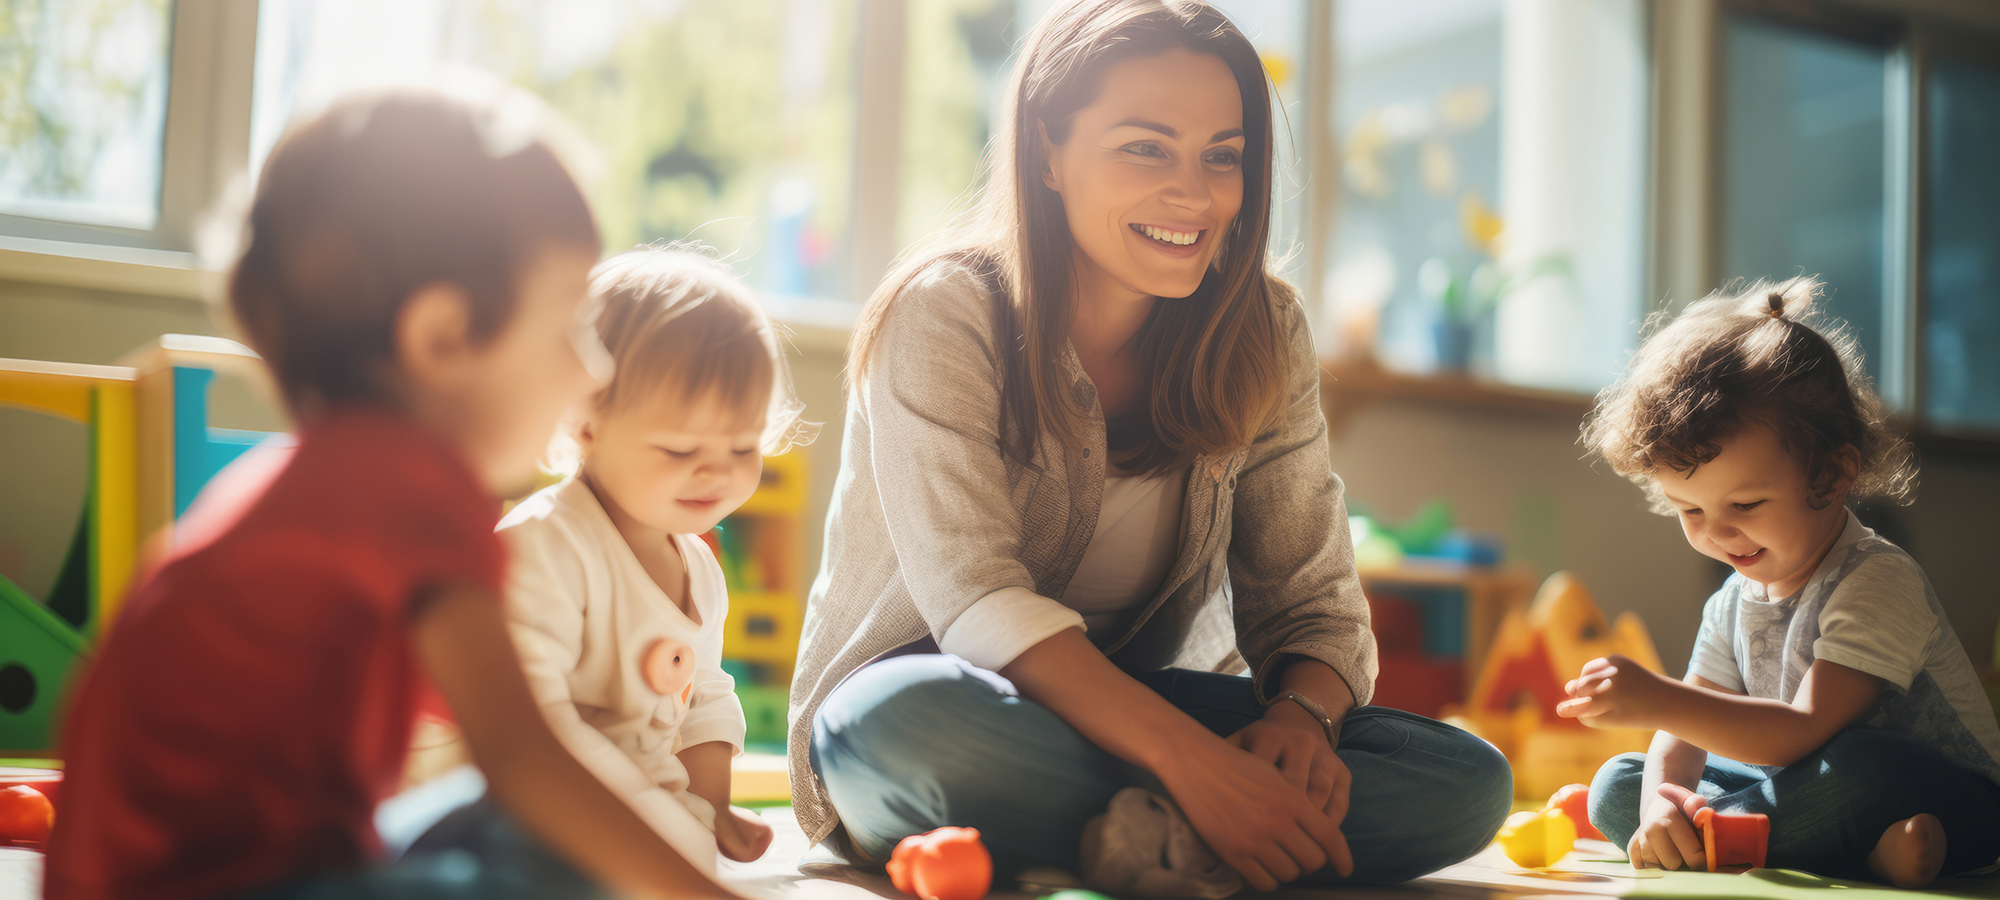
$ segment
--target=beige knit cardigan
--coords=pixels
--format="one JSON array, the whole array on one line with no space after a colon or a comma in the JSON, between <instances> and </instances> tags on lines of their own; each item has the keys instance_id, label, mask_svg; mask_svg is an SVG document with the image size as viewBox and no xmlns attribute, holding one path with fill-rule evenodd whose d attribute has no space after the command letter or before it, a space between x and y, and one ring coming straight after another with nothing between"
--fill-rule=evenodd
<instances>
[{"instance_id":1,"label":"beige knit cardigan","mask_svg":"<svg viewBox=\"0 0 2000 900\"><path fill-rule=\"evenodd\" d=\"M812 587L791 695L789 761L797 819L812 842L825 839L838 818L807 759L814 713L846 675L881 653L926 637L939 638L974 601L1002 588L1019 587L1059 599L1095 530L1104 484L1105 426L1094 388L1068 345L1060 363L1082 405L1090 410L1080 445L1067 446L1044 434L1029 464L1001 452L1000 379L990 295L977 275L960 264L940 261L919 274L896 300L868 376L852 393L820 572ZM1285 653L1321 660L1340 673L1360 706L1371 698L1378 663L1366 604L1357 578L1340 481L1332 470L1318 393L1319 372L1304 312L1289 287L1273 278L1280 332L1289 340L1289 402L1277 423L1244 451L1195 459L1189 479L1176 561L1156 596L1113 628L1090 636L1115 664L1131 672L1168 667L1251 669L1259 698L1268 699L1271 663Z\"/></svg>"}]
</instances>

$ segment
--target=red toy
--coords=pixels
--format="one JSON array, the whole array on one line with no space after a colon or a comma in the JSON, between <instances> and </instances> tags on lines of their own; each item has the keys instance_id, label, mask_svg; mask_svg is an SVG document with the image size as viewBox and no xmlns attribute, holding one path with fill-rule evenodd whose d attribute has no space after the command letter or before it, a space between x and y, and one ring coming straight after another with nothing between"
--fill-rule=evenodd
<instances>
[{"instance_id":1,"label":"red toy","mask_svg":"<svg viewBox=\"0 0 2000 900\"><path fill-rule=\"evenodd\" d=\"M30 786L45 795L51 803L58 802L63 773L60 769L25 767L0 766L0 789L20 785Z\"/></svg>"},{"instance_id":2,"label":"red toy","mask_svg":"<svg viewBox=\"0 0 2000 900\"><path fill-rule=\"evenodd\" d=\"M1589 785L1573 783L1558 789L1546 804L1545 809L1560 808L1575 823L1579 838L1586 838L1596 840L1606 840L1605 836L1592 825L1587 815L1587 805L1589 790Z\"/></svg>"},{"instance_id":3,"label":"red toy","mask_svg":"<svg viewBox=\"0 0 2000 900\"><path fill-rule=\"evenodd\" d=\"M47 797L35 789L25 785L15 785L0 790L0 845L26 846L39 849L44 845L53 826L54 814L53 806Z\"/></svg>"},{"instance_id":4,"label":"red toy","mask_svg":"<svg viewBox=\"0 0 2000 900\"><path fill-rule=\"evenodd\" d=\"M1761 868L1765 866L1768 846L1769 818L1762 814L1716 813L1712 808L1704 807L1695 812L1694 825L1701 830L1708 872L1716 872L1722 869Z\"/></svg>"},{"instance_id":5,"label":"red toy","mask_svg":"<svg viewBox=\"0 0 2000 900\"><path fill-rule=\"evenodd\" d=\"M992 878L992 860L974 828L945 827L923 834L907 837L896 846L887 867L893 883L897 889L925 900L978 900L987 894Z\"/></svg>"}]
</instances>

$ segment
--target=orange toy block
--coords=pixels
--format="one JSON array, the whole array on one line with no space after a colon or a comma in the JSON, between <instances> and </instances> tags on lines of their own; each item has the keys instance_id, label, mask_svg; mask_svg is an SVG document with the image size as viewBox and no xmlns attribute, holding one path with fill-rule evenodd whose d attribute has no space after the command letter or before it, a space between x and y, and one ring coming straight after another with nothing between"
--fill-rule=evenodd
<instances>
[{"instance_id":1,"label":"orange toy block","mask_svg":"<svg viewBox=\"0 0 2000 900\"><path fill-rule=\"evenodd\" d=\"M1560 788L1551 797L1544 809L1561 809L1574 823L1579 837L1602 841L1607 838L1591 824L1587 812L1589 788L1588 784L1572 783Z\"/></svg>"},{"instance_id":2,"label":"orange toy block","mask_svg":"<svg viewBox=\"0 0 2000 900\"><path fill-rule=\"evenodd\" d=\"M978 900L986 895L991 885L992 865L990 854L980 840L978 830L969 828L944 827L923 834L907 837L896 846L887 868L896 889L924 900Z\"/></svg>"},{"instance_id":3,"label":"orange toy block","mask_svg":"<svg viewBox=\"0 0 2000 900\"><path fill-rule=\"evenodd\" d=\"M1704 807L1695 812L1694 824L1701 830L1708 872L1715 872L1725 869L1762 868L1766 863L1770 822L1767 816L1760 814L1719 813L1711 808Z\"/></svg>"}]
</instances>

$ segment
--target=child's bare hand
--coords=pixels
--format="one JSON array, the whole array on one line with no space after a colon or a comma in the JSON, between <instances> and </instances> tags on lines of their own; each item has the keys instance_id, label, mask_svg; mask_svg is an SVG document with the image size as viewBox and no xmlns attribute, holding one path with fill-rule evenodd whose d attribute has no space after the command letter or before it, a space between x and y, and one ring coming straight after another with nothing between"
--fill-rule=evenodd
<instances>
[{"instance_id":1,"label":"child's bare hand","mask_svg":"<svg viewBox=\"0 0 2000 900\"><path fill-rule=\"evenodd\" d=\"M1586 663L1579 677L1567 683L1564 688L1570 699L1560 702L1555 709L1559 716L1579 719L1587 726L1653 728L1662 700L1679 685L1621 655L1613 655Z\"/></svg>"},{"instance_id":2,"label":"child's bare hand","mask_svg":"<svg viewBox=\"0 0 2000 900\"><path fill-rule=\"evenodd\" d=\"M1628 858L1635 869L1653 866L1668 870L1705 868L1704 841L1692 823L1695 813L1708 805L1703 797L1677 784L1660 784L1641 816L1640 826L1628 844Z\"/></svg>"},{"instance_id":3,"label":"child's bare hand","mask_svg":"<svg viewBox=\"0 0 2000 900\"><path fill-rule=\"evenodd\" d=\"M728 806L717 815L715 833L719 852L726 858L739 862L748 862L761 858L773 840L773 829L760 818L751 812Z\"/></svg>"}]
</instances>

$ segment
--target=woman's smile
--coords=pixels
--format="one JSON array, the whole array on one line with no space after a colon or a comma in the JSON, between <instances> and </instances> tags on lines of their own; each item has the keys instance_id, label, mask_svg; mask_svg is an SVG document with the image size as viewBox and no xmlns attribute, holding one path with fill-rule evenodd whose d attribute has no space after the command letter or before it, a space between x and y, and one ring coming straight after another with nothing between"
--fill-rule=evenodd
<instances>
[{"instance_id":1,"label":"woman's smile","mask_svg":"<svg viewBox=\"0 0 2000 900\"><path fill-rule=\"evenodd\" d=\"M1164 226L1134 223L1128 229L1135 234L1142 243L1150 246L1156 251L1177 259L1192 257L1203 251L1212 229L1177 230Z\"/></svg>"}]
</instances>

